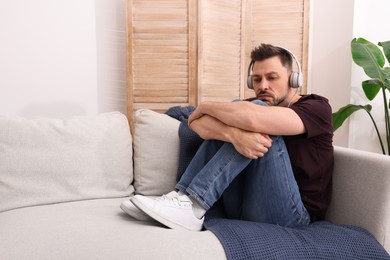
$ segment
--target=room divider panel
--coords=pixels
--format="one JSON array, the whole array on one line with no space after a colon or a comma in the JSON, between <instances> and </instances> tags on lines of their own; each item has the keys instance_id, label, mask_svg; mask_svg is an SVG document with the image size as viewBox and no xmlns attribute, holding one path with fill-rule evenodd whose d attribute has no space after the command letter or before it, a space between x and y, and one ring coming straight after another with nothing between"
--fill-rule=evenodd
<instances>
[{"instance_id":1,"label":"room divider panel","mask_svg":"<svg viewBox=\"0 0 390 260\"><path fill-rule=\"evenodd\" d=\"M250 61L250 50L261 43L269 43L282 46L292 51L301 62L304 74L306 77L307 65L309 14L309 0L127 0L127 80L128 112L129 120L132 120L133 111L142 108L147 108L162 112L172 106L196 105L203 100L225 101L252 96L253 92L246 87L247 67ZM300 91L306 93L306 83Z\"/></svg>"}]
</instances>

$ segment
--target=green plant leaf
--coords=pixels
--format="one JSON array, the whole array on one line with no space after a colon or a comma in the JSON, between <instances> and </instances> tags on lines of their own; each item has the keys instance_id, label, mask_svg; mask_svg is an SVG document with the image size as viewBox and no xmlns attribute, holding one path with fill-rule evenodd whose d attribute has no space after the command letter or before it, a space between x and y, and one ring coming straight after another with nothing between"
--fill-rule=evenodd
<instances>
[{"instance_id":1,"label":"green plant leaf","mask_svg":"<svg viewBox=\"0 0 390 260\"><path fill-rule=\"evenodd\" d=\"M390 91L390 78L384 80L386 81L384 82L386 89Z\"/></svg>"},{"instance_id":2,"label":"green plant leaf","mask_svg":"<svg viewBox=\"0 0 390 260\"><path fill-rule=\"evenodd\" d=\"M390 67L386 67L382 69L383 74L387 77L385 78L390 78Z\"/></svg>"},{"instance_id":3,"label":"green plant leaf","mask_svg":"<svg viewBox=\"0 0 390 260\"><path fill-rule=\"evenodd\" d=\"M385 63L385 59L382 52L379 47L368 41L363 38L357 38L359 39L354 38L351 43L351 47L352 57L355 63L364 69L365 73L372 78L382 78L382 73L381 69Z\"/></svg>"},{"instance_id":4,"label":"green plant leaf","mask_svg":"<svg viewBox=\"0 0 390 260\"><path fill-rule=\"evenodd\" d=\"M386 57L388 62L390 63L390 41L385 41L387 42L379 42L378 45L383 47L383 51Z\"/></svg>"},{"instance_id":5,"label":"green plant leaf","mask_svg":"<svg viewBox=\"0 0 390 260\"><path fill-rule=\"evenodd\" d=\"M381 89L383 85L382 82L378 79L371 79L362 82L362 87L367 98L371 101L374 99Z\"/></svg>"},{"instance_id":6,"label":"green plant leaf","mask_svg":"<svg viewBox=\"0 0 390 260\"><path fill-rule=\"evenodd\" d=\"M371 111L372 107L372 106L368 104L364 106L362 105L357 105L349 104L341 108L336 112L332 114L333 127L333 131L336 131L344 122L347 118L355 112L359 110L363 109L369 112Z\"/></svg>"},{"instance_id":7,"label":"green plant leaf","mask_svg":"<svg viewBox=\"0 0 390 260\"><path fill-rule=\"evenodd\" d=\"M385 75L384 83L385 87L390 91L390 67L387 67L383 69L384 77Z\"/></svg>"}]
</instances>

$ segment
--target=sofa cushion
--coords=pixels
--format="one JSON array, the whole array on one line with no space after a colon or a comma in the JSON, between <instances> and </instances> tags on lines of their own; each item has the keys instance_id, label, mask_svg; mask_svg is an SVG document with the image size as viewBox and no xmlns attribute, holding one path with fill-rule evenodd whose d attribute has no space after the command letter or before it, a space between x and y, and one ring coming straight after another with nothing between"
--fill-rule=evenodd
<instances>
[{"instance_id":1,"label":"sofa cushion","mask_svg":"<svg viewBox=\"0 0 390 260\"><path fill-rule=\"evenodd\" d=\"M89 200L24 208L0 213L0 259L7 259L11 260L18 259L60 259L81 260L104 259L108 260L135 259L211 259L215 260L226 259L222 246L212 232L208 231L198 232L193 232L182 230L174 230L165 228L155 222L146 222L136 221L122 211L119 206L124 199L105 199Z\"/></svg>"},{"instance_id":2,"label":"sofa cushion","mask_svg":"<svg viewBox=\"0 0 390 260\"><path fill-rule=\"evenodd\" d=\"M21 207L87 199L98 198L121 197L130 195L134 191L131 183L133 179L132 162L132 144L127 117L119 112L113 112L92 116L71 117L61 119L43 118L0 117L0 212Z\"/></svg>"},{"instance_id":3,"label":"sofa cushion","mask_svg":"<svg viewBox=\"0 0 390 260\"><path fill-rule=\"evenodd\" d=\"M178 169L179 145L178 129L181 122L166 115L146 109L141 109L136 111L135 115L134 150L134 186L137 194L148 195L161 195L169 192L173 190L176 183L176 177Z\"/></svg>"}]
</instances>

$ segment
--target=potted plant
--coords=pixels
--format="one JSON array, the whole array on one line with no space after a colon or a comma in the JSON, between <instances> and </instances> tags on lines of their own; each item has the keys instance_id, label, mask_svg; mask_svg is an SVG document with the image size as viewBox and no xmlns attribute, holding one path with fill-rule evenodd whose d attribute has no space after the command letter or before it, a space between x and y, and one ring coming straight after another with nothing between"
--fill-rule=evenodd
<instances>
[{"instance_id":1,"label":"potted plant","mask_svg":"<svg viewBox=\"0 0 390 260\"><path fill-rule=\"evenodd\" d=\"M390 156L390 122L389 113L390 101L387 97L386 92L390 92L390 67L385 67L385 57L389 63L390 61L390 41L380 42L376 45L363 38L354 38L351 42L351 49L353 61L359 66L363 68L365 73L370 79L362 81L362 87L366 97L371 101L375 98L380 91L382 92L385 118L385 144L384 144L375 120L371 114L372 105L368 104L364 105L349 104L339 109L337 112L333 113L333 130L336 131L350 115L357 111L362 110L367 112L374 125L381 147L383 154L386 154L385 145L386 145ZM382 47L383 51L379 48Z\"/></svg>"}]
</instances>

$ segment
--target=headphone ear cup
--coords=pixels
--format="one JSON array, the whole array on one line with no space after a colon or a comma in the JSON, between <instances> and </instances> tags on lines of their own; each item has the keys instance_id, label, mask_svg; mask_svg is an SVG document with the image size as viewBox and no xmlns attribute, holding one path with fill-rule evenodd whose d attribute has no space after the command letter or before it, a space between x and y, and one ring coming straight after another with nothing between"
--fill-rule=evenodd
<instances>
[{"instance_id":1,"label":"headphone ear cup","mask_svg":"<svg viewBox=\"0 0 390 260\"><path fill-rule=\"evenodd\" d=\"M302 86L303 84L303 78L301 73L293 72L292 72L290 76L290 80L289 82L291 87L294 88L298 88Z\"/></svg>"},{"instance_id":2,"label":"headphone ear cup","mask_svg":"<svg viewBox=\"0 0 390 260\"><path fill-rule=\"evenodd\" d=\"M252 75L248 75L247 80L247 85L249 89L253 89L253 79Z\"/></svg>"}]
</instances>

